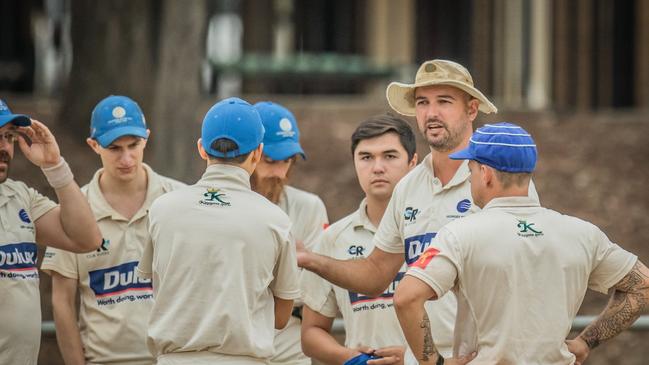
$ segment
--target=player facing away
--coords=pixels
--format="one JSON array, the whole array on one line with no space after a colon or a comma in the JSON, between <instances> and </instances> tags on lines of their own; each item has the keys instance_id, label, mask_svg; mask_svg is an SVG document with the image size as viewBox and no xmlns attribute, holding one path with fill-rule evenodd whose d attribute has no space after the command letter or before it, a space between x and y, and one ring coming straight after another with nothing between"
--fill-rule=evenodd
<instances>
[{"instance_id":1,"label":"player facing away","mask_svg":"<svg viewBox=\"0 0 649 365\"><path fill-rule=\"evenodd\" d=\"M280 207L289 217L291 221L291 231L296 241L310 247L328 223L328 219L325 205L317 195L304 191L288 185L291 173L299 158L305 159L306 155L299 141L300 135L296 118L288 109L281 105L268 101L263 101L253 105L259 113L265 129L263 155L251 177L252 189ZM280 365L307 365L312 362L302 351L300 342L301 302L296 301L294 310L287 326L277 331L274 344L276 352L271 359L270 363Z\"/></svg>"},{"instance_id":2,"label":"player facing away","mask_svg":"<svg viewBox=\"0 0 649 365\"><path fill-rule=\"evenodd\" d=\"M97 249L101 242L101 237L88 203L79 188L68 165L62 157L55 137L44 124L21 114L13 114L4 101L0 100L0 227L0 314L0 364L36 365L38 358L41 330L41 314L37 257L37 244L50 246L77 252L88 252ZM33 164L40 167L57 196L59 206L22 182L8 178L16 143L25 157Z\"/></svg>"},{"instance_id":3,"label":"player facing away","mask_svg":"<svg viewBox=\"0 0 649 365\"><path fill-rule=\"evenodd\" d=\"M154 202L149 212L149 229L150 239L138 268L139 275L153 278L154 303L148 325L148 344L159 364L266 364L274 352L275 329L283 329L291 315L293 300L299 297L298 274L295 254L296 246L290 230L290 220L279 207L250 189L250 177L262 156L264 128L258 112L246 101L236 98L228 98L217 103L209 110L203 121L201 137L197 142L198 152L208 165L201 179L194 185L165 194Z\"/></svg>"},{"instance_id":4,"label":"player facing away","mask_svg":"<svg viewBox=\"0 0 649 365\"><path fill-rule=\"evenodd\" d=\"M302 329L302 347L308 356L328 364L342 364L363 352L381 356L381 364L403 364L406 347L406 342L401 330L393 307L392 296L406 269L405 264L394 279L392 284L380 296L373 298L336 286L311 272L305 271L300 279L304 303ZM394 187L417 163L415 135L406 121L391 115L378 115L369 118L361 123L351 136L351 150L355 169L359 184L365 195L356 211L329 226L321 236L314 248L314 252L341 260L357 259L368 256L373 249L372 239L388 204ZM338 312L342 313L345 329L345 345L341 345L330 333L334 319Z\"/></svg>"},{"instance_id":5,"label":"player facing away","mask_svg":"<svg viewBox=\"0 0 649 365\"><path fill-rule=\"evenodd\" d=\"M82 190L89 202L103 237L102 245L94 253L78 254L48 247L41 269L52 276L52 301L58 344L66 365L79 365L88 363L141 365L152 364L154 360L146 345L146 333L147 321L153 301L151 280L139 280L134 272L148 236L147 215L152 202L163 194L185 185L158 174L142 161L150 132L141 109L131 98L113 95L101 100L91 114L90 136L86 141L90 148L100 157L102 166ZM77 315L77 295L79 295L80 308Z\"/></svg>"},{"instance_id":6,"label":"player facing away","mask_svg":"<svg viewBox=\"0 0 649 365\"><path fill-rule=\"evenodd\" d=\"M537 158L536 146L531 136L523 128L511 123L498 123L477 129L467 147L450 155L450 159L469 160L472 200L483 209L479 212L460 220L453 221L442 228L429 247L410 268L397 290L394 300L400 322L412 351L422 364L436 364L444 362L435 345L424 303L442 296L452 290L459 300L454 342L455 356L477 351L474 364L583 364L591 349L630 326L649 305L649 270L633 255L610 241L603 232L591 223L541 207L537 201L528 197L528 188ZM601 315L575 339L565 341L586 292L589 288L602 293L613 292L611 300Z\"/></svg>"}]
</instances>

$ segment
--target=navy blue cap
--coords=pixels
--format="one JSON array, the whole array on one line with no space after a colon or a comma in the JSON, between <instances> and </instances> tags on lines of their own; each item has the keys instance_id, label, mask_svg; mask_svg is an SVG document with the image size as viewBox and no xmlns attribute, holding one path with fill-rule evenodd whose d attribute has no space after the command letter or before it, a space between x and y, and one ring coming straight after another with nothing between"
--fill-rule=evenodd
<instances>
[{"instance_id":1,"label":"navy blue cap","mask_svg":"<svg viewBox=\"0 0 649 365\"><path fill-rule=\"evenodd\" d=\"M264 136L264 154L272 159L276 161L285 160L295 155L300 154L302 158L306 158L305 154L299 142L299 131L295 117L288 109L278 104L268 101L263 101L254 105L255 109L259 112L266 132Z\"/></svg>"},{"instance_id":2,"label":"navy blue cap","mask_svg":"<svg viewBox=\"0 0 649 365\"><path fill-rule=\"evenodd\" d=\"M91 120L91 129L90 138L95 139L102 147L106 148L114 141L122 136L129 135L144 138L148 137L145 119L141 109L133 100L125 96L118 96L112 95L98 102L92 113Z\"/></svg>"},{"instance_id":3,"label":"navy blue cap","mask_svg":"<svg viewBox=\"0 0 649 365\"><path fill-rule=\"evenodd\" d=\"M213 156L223 158L231 158L246 154L252 151L256 148L263 142L264 134L264 128L259 114L253 106L244 100L235 97L231 97L223 100L215 104L207 113L203 121L202 130L202 144L207 153ZM211 148L212 142L222 138L230 139L238 145L238 149L227 153L222 153Z\"/></svg>"},{"instance_id":4,"label":"navy blue cap","mask_svg":"<svg viewBox=\"0 0 649 365\"><path fill-rule=\"evenodd\" d=\"M487 124L475 131L470 140L468 147L460 151L450 154L449 158L457 160L474 160L500 171L514 173L530 173L534 170L537 159L537 151L535 143L530 134L521 127L512 123L503 122L494 124Z\"/></svg>"},{"instance_id":5,"label":"navy blue cap","mask_svg":"<svg viewBox=\"0 0 649 365\"><path fill-rule=\"evenodd\" d=\"M13 125L22 127L31 125L31 120L29 116L20 114L13 114L7 105L4 101L0 99L0 128L11 122Z\"/></svg>"}]
</instances>

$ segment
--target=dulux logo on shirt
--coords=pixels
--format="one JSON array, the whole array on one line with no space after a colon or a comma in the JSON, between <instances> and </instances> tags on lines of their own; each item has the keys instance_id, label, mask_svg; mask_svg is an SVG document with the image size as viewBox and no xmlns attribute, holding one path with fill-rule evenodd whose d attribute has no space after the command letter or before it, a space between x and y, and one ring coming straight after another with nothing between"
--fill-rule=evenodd
<instances>
[{"instance_id":1,"label":"dulux logo on shirt","mask_svg":"<svg viewBox=\"0 0 649 365\"><path fill-rule=\"evenodd\" d=\"M0 246L0 270L15 271L19 271L36 270L37 256L37 247L35 243L30 243L24 242L22 243L11 244Z\"/></svg>"},{"instance_id":2,"label":"dulux logo on shirt","mask_svg":"<svg viewBox=\"0 0 649 365\"><path fill-rule=\"evenodd\" d=\"M396 288L403 277L405 273L400 271L396 276L392 282L384 292L380 296L376 297L371 297L361 294L350 291L348 291L351 305L353 306L360 303L374 301L384 299L389 299L393 298ZM358 308L361 309L374 309L379 308L384 309L383 305L378 307ZM356 311L357 307L353 309Z\"/></svg>"},{"instance_id":3,"label":"dulux logo on shirt","mask_svg":"<svg viewBox=\"0 0 649 365\"><path fill-rule=\"evenodd\" d=\"M109 268L91 271L89 272L90 280L90 286L97 297L103 297L121 294L130 291L152 290L151 280L138 277L135 271L139 262L133 261Z\"/></svg>"},{"instance_id":4,"label":"dulux logo on shirt","mask_svg":"<svg viewBox=\"0 0 649 365\"><path fill-rule=\"evenodd\" d=\"M426 249L430 244L432 240L436 236L436 232L429 232L420 235L409 237L404 240L405 256L405 260L408 266L412 265Z\"/></svg>"}]
</instances>

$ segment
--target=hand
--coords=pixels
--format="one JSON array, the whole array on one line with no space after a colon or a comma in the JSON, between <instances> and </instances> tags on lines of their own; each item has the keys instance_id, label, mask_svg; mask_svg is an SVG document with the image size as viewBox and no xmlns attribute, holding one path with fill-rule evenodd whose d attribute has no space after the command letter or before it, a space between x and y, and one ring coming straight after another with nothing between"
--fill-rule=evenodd
<instances>
[{"instance_id":1,"label":"hand","mask_svg":"<svg viewBox=\"0 0 649 365\"><path fill-rule=\"evenodd\" d=\"M306 263L309 259L311 252L307 250L303 242L299 240L296 240L296 254L298 267L304 268L306 264Z\"/></svg>"},{"instance_id":2,"label":"hand","mask_svg":"<svg viewBox=\"0 0 649 365\"><path fill-rule=\"evenodd\" d=\"M575 355L576 359L575 365L583 365L585 361L589 355L590 349L585 341L581 337L577 336L574 340L566 340L565 342L570 352Z\"/></svg>"},{"instance_id":3,"label":"hand","mask_svg":"<svg viewBox=\"0 0 649 365\"><path fill-rule=\"evenodd\" d=\"M447 365L464 365L468 363L473 360L477 356L477 352L472 352L472 353L462 356L458 358L451 358L445 359L444 364Z\"/></svg>"},{"instance_id":4,"label":"hand","mask_svg":"<svg viewBox=\"0 0 649 365\"><path fill-rule=\"evenodd\" d=\"M402 365L404 364L404 360L406 348L402 346L390 346L377 349L372 354L382 357L379 359L371 360L366 363L369 365L387 365L391 364Z\"/></svg>"},{"instance_id":5,"label":"hand","mask_svg":"<svg viewBox=\"0 0 649 365\"><path fill-rule=\"evenodd\" d=\"M59 163L61 157L59 147L51 131L42 123L36 120L32 119L32 124L28 127L20 127L19 132L18 143L21 150L28 160L34 164L42 168L52 167ZM20 134L26 134L28 139ZM32 140L30 145L28 138Z\"/></svg>"}]
</instances>

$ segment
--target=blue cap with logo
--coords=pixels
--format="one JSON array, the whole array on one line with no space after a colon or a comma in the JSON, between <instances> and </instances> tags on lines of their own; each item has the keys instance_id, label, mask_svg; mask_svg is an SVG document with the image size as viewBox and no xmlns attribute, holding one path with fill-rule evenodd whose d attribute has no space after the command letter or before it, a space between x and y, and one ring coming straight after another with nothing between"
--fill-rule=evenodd
<instances>
[{"instance_id":1,"label":"blue cap with logo","mask_svg":"<svg viewBox=\"0 0 649 365\"><path fill-rule=\"evenodd\" d=\"M91 121L91 129L90 138L95 139L102 147L106 148L115 140L123 136L129 135L144 138L148 138L146 124L144 116L138 104L128 97L111 95L98 103L92 112Z\"/></svg>"},{"instance_id":2,"label":"blue cap with logo","mask_svg":"<svg viewBox=\"0 0 649 365\"><path fill-rule=\"evenodd\" d=\"M4 101L0 99L0 128L7 124L12 123L13 125L22 127L31 125L31 120L29 116L20 114L13 114L7 105Z\"/></svg>"},{"instance_id":3,"label":"blue cap with logo","mask_svg":"<svg viewBox=\"0 0 649 365\"><path fill-rule=\"evenodd\" d=\"M278 104L268 101L263 101L253 105L259 113L266 131L264 138L264 154L273 160L278 161L285 160L295 155L300 154L305 160L306 156L299 142L299 131L295 117L288 109Z\"/></svg>"},{"instance_id":4,"label":"blue cap with logo","mask_svg":"<svg viewBox=\"0 0 649 365\"><path fill-rule=\"evenodd\" d=\"M259 114L253 106L244 100L232 96L217 103L209 110L204 118L202 128L202 145L208 154L216 157L225 158L231 158L246 154L252 151L262 143L264 138L264 128ZM238 149L234 151L223 153L215 150L211 148L212 142L222 138L228 139L238 144Z\"/></svg>"},{"instance_id":5,"label":"blue cap with logo","mask_svg":"<svg viewBox=\"0 0 649 365\"><path fill-rule=\"evenodd\" d=\"M457 160L474 160L500 171L514 173L530 173L534 171L537 159L537 152L536 145L530 134L521 127L512 123L503 122L494 124L487 124L475 131L470 140L468 147L460 151L450 154L449 158Z\"/></svg>"}]
</instances>

